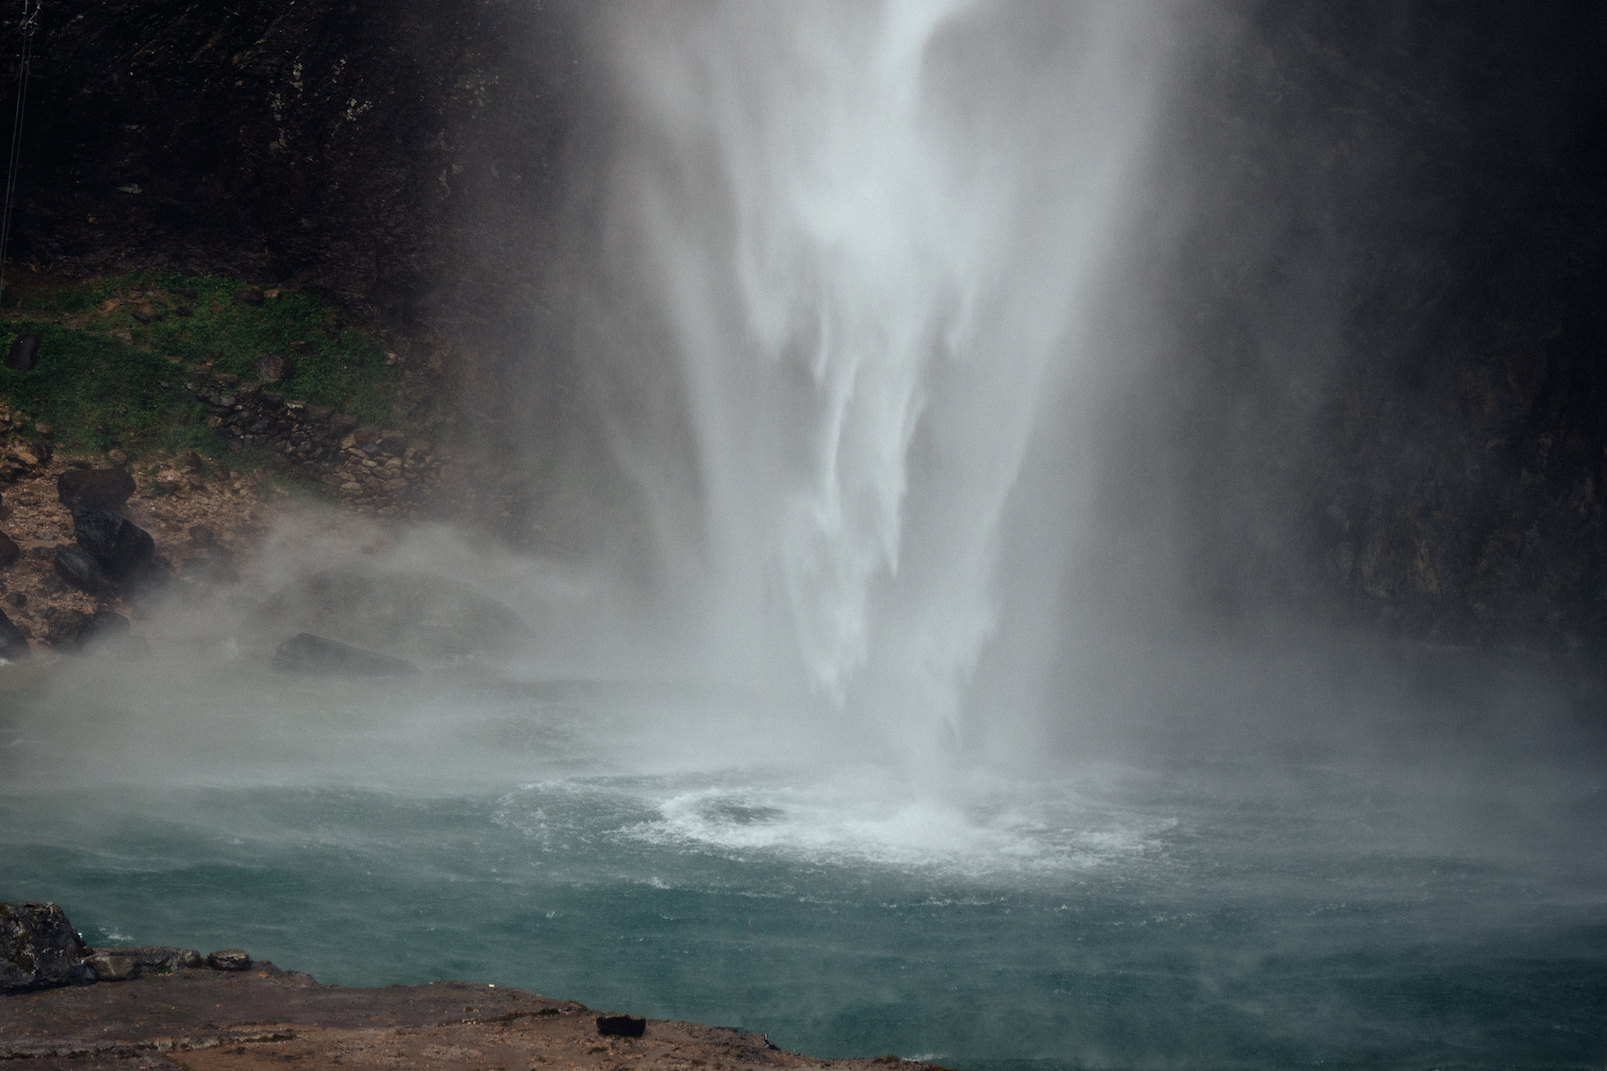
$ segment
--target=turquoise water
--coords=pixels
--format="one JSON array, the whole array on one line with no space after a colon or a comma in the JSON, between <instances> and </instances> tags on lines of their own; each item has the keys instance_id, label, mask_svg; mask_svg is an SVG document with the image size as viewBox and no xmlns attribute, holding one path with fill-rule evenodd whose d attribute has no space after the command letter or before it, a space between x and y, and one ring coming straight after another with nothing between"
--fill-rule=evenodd
<instances>
[{"instance_id":1,"label":"turquoise water","mask_svg":"<svg viewBox=\"0 0 1607 1071\"><path fill-rule=\"evenodd\" d=\"M762 1030L781 1046L826 1056L896 1053L963 1068L1600 1067L1607 1065L1607 893L1602 780L1587 768L1536 767L1490 775L1274 760L1067 766L1063 777L1023 781L977 775L937 797L873 767L622 769L584 731L615 699L583 704L518 689L444 724L437 761L461 764L473 750L450 739L492 740L477 778L408 781L390 747L413 751L418 736L389 727L350 693L325 694L321 718L345 710L349 722L296 744L334 757L299 783L259 753L308 694L258 708L235 765L222 770L218 736L185 779L129 745L142 727L168 751L203 734L193 722L126 725L104 752L71 716L91 695L45 678L9 692L0 802L0 899L59 900L90 941L236 947L334 983L370 985L458 978L515 985L599 1007ZM137 690L92 712L101 725L151 699ZM338 778L339 763L366 752L375 764Z\"/></svg>"}]
</instances>

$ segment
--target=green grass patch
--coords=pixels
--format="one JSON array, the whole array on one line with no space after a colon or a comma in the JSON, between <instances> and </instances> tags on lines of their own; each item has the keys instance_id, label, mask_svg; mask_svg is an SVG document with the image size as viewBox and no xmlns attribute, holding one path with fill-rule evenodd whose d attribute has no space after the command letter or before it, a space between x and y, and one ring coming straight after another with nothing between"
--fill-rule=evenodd
<instances>
[{"instance_id":1,"label":"green grass patch","mask_svg":"<svg viewBox=\"0 0 1607 1071\"><path fill-rule=\"evenodd\" d=\"M383 426L398 424L398 379L373 335L342 323L336 308L312 295L287 289L255 306L235 299L247 284L237 279L143 272L72 282L43 282L8 290L7 303L31 318L0 324L0 346L31 329L41 340L39 366L28 373L0 368L0 392L17 408L56 427L58 445L70 449L178 449L191 447L215 454L222 446L220 436L204 426L205 409L183 385L196 377L185 366L206 366L214 372L238 374L243 385L255 382L258 360L271 353L285 353L294 360L294 373L267 388Z\"/></svg>"},{"instance_id":2,"label":"green grass patch","mask_svg":"<svg viewBox=\"0 0 1607 1071\"><path fill-rule=\"evenodd\" d=\"M204 424L205 407L183 387L184 369L120 340L47 322L28 324L8 324L0 343L7 347L22 330L31 330L40 338L39 363L33 371L17 372L0 366L0 390L12 408L55 427L57 446L68 450L151 449L182 449L190 446L213 454L222 446L219 436Z\"/></svg>"}]
</instances>

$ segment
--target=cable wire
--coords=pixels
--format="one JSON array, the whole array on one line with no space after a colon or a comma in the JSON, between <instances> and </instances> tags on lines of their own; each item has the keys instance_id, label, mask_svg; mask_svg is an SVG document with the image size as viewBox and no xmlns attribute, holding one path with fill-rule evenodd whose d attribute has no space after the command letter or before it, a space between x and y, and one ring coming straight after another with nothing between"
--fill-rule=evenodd
<instances>
[{"instance_id":1,"label":"cable wire","mask_svg":"<svg viewBox=\"0 0 1607 1071\"><path fill-rule=\"evenodd\" d=\"M3 213L0 213L0 300L3 300L5 259L9 243L16 185L20 165L23 122L30 69L33 37L37 30L42 0L23 0L23 15L19 28L22 43L9 160L5 185Z\"/></svg>"}]
</instances>

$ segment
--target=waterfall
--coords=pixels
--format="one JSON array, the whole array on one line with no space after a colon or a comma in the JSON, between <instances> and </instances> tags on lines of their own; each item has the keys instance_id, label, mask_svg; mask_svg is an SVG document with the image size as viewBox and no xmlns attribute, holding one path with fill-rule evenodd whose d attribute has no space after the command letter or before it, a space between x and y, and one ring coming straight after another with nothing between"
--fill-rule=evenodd
<instances>
[{"instance_id":1,"label":"waterfall","mask_svg":"<svg viewBox=\"0 0 1607 1071\"><path fill-rule=\"evenodd\" d=\"M1068 530L1032 531L1018 547L1000 529L1046 399L1075 386L1080 366L1098 358L1093 306L1110 295L1102 268L1129 213L1167 42L1153 8L1134 4L1001 5L962 0L766 4L735 2L610 9L604 32L621 109L603 229L608 292L593 309L598 393L618 456L642 498L664 583L680 592L711 659L731 674L787 683L803 701L929 754L954 736L975 664L1002 620L1000 570L1040 566L1044 547L1067 545Z\"/></svg>"}]
</instances>

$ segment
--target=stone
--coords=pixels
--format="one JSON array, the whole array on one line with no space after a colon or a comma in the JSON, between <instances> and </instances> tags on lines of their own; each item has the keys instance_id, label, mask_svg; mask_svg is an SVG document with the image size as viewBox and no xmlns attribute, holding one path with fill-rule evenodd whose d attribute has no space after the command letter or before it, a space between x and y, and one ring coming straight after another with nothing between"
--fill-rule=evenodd
<instances>
[{"instance_id":1,"label":"stone","mask_svg":"<svg viewBox=\"0 0 1607 1071\"><path fill-rule=\"evenodd\" d=\"M388 430L382 432L377 442L381 450L386 453L399 456L406 450L407 442L406 436L402 431Z\"/></svg>"},{"instance_id":2,"label":"stone","mask_svg":"<svg viewBox=\"0 0 1607 1071\"><path fill-rule=\"evenodd\" d=\"M606 1015L598 1015L595 1021L599 1035L621 1037L641 1037L645 1035L646 1018L627 1015Z\"/></svg>"},{"instance_id":3,"label":"stone","mask_svg":"<svg viewBox=\"0 0 1607 1071\"><path fill-rule=\"evenodd\" d=\"M0 904L0 992L16 992L90 983L95 976L84 960L87 947L58 904L29 902L21 904Z\"/></svg>"},{"instance_id":4,"label":"stone","mask_svg":"<svg viewBox=\"0 0 1607 1071\"><path fill-rule=\"evenodd\" d=\"M61 544L54 549L54 568L57 575L70 586L92 595L104 595L112 593L114 585L95 559L81 547L75 544Z\"/></svg>"},{"instance_id":5,"label":"stone","mask_svg":"<svg viewBox=\"0 0 1607 1071\"><path fill-rule=\"evenodd\" d=\"M375 425L365 424L355 428L352 434L355 443L359 446L377 445L384 431Z\"/></svg>"},{"instance_id":6,"label":"stone","mask_svg":"<svg viewBox=\"0 0 1607 1071\"><path fill-rule=\"evenodd\" d=\"M205 957L205 964L213 970L234 972L247 970L251 968L253 962L250 956L242 950L236 949L216 950Z\"/></svg>"},{"instance_id":7,"label":"stone","mask_svg":"<svg viewBox=\"0 0 1607 1071\"><path fill-rule=\"evenodd\" d=\"M105 947L92 950L89 963L96 968L97 977L106 980L95 960L103 955L131 962L136 976L168 974L176 970L199 967L204 961L197 951L170 946L130 946L126 947Z\"/></svg>"},{"instance_id":8,"label":"stone","mask_svg":"<svg viewBox=\"0 0 1607 1071\"><path fill-rule=\"evenodd\" d=\"M123 517L104 509L91 509L72 512L77 544L91 555L109 577L115 580L128 580L147 570L155 558L155 542L148 533Z\"/></svg>"},{"instance_id":9,"label":"stone","mask_svg":"<svg viewBox=\"0 0 1607 1071\"><path fill-rule=\"evenodd\" d=\"M418 671L411 663L303 632L278 645L272 664L275 670L316 676L355 676L370 677L407 675Z\"/></svg>"},{"instance_id":10,"label":"stone","mask_svg":"<svg viewBox=\"0 0 1607 1071\"><path fill-rule=\"evenodd\" d=\"M245 625L247 634L263 641L303 631L368 650L377 650L421 664L448 664L511 653L528 635L528 624L509 607L463 583L413 570L384 570L350 566L313 573L275 592Z\"/></svg>"},{"instance_id":11,"label":"stone","mask_svg":"<svg viewBox=\"0 0 1607 1071\"><path fill-rule=\"evenodd\" d=\"M26 332L17 338L10 347L5 361L6 367L15 371L31 371L36 367L40 342L37 336L31 332Z\"/></svg>"},{"instance_id":12,"label":"stone","mask_svg":"<svg viewBox=\"0 0 1607 1071\"><path fill-rule=\"evenodd\" d=\"M233 296L236 302L258 308L264 304L265 296L261 288L247 287L239 290Z\"/></svg>"},{"instance_id":13,"label":"stone","mask_svg":"<svg viewBox=\"0 0 1607 1071\"><path fill-rule=\"evenodd\" d=\"M272 353L263 357L257 362L256 371L258 380L264 383L275 383L288 378L293 375L295 367L294 361L289 355L282 353Z\"/></svg>"},{"instance_id":14,"label":"stone","mask_svg":"<svg viewBox=\"0 0 1607 1071\"><path fill-rule=\"evenodd\" d=\"M5 568L21 558L21 548L5 533L0 531L0 568Z\"/></svg>"},{"instance_id":15,"label":"stone","mask_svg":"<svg viewBox=\"0 0 1607 1071\"><path fill-rule=\"evenodd\" d=\"M31 657L31 649L26 633L10 619L4 612L0 610L0 659L11 662L18 661Z\"/></svg>"},{"instance_id":16,"label":"stone","mask_svg":"<svg viewBox=\"0 0 1607 1071\"><path fill-rule=\"evenodd\" d=\"M107 952L97 952L87 957L86 963L93 969L96 981L123 981L130 980L139 975L140 965L135 957Z\"/></svg>"},{"instance_id":17,"label":"stone","mask_svg":"<svg viewBox=\"0 0 1607 1071\"><path fill-rule=\"evenodd\" d=\"M91 509L116 510L121 508L136 489L132 475L120 468L93 469L75 468L63 472L57 479L58 495L62 503L74 512Z\"/></svg>"},{"instance_id":18,"label":"stone","mask_svg":"<svg viewBox=\"0 0 1607 1071\"><path fill-rule=\"evenodd\" d=\"M28 596L22 592L11 592L4 597L4 601L8 604L16 608L25 608L28 603Z\"/></svg>"}]
</instances>

